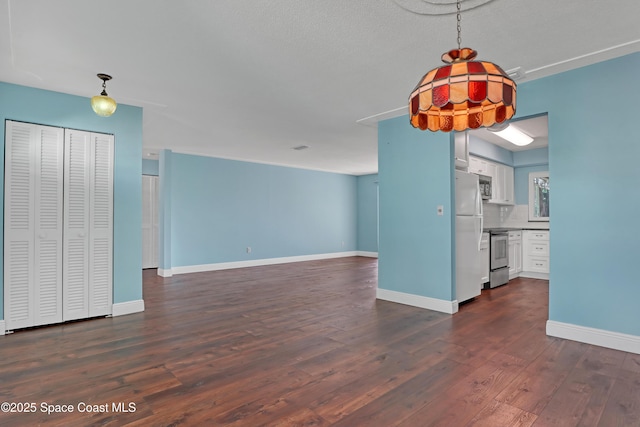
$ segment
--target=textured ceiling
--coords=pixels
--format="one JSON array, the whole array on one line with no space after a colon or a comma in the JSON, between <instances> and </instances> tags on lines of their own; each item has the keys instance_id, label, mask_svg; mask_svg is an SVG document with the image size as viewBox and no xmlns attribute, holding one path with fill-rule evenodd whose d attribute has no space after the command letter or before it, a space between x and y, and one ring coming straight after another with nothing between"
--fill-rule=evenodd
<instances>
[{"instance_id":1,"label":"textured ceiling","mask_svg":"<svg viewBox=\"0 0 640 427\"><path fill-rule=\"evenodd\" d=\"M180 152L354 174L377 172L377 137L374 118L403 114L409 93L428 70L440 65L440 54L456 46L456 25L452 0L180 0L0 0L0 81L91 97L100 91L101 82L95 75L101 72L114 76L106 89L120 103L144 107L144 153L167 148ZM492 61L509 70L522 67L525 81L640 50L640 0L464 0L462 22L462 44L478 50L480 59ZM444 15L429 16L407 10L435 13ZM291 148L303 145L310 146L305 151Z\"/></svg>"}]
</instances>

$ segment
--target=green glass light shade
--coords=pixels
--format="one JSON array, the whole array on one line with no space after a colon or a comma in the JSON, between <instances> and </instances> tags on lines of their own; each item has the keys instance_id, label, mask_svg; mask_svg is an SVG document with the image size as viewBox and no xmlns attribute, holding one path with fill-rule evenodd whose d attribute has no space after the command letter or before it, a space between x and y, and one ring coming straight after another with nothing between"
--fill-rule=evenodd
<instances>
[{"instance_id":1,"label":"green glass light shade","mask_svg":"<svg viewBox=\"0 0 640 427\"><path fill-rule=\"evenodd\" d=\"M113 78L109 75L100 73L96 75L103 81L102 87L103 89L100 95L92 97L91 102L92 107L95 113L100 116L104 117L108 117L112 115L115 111L117 107L115 100L109 97L106 91L106 82Z\"/></svg>"},{"instance_id":2,"label":"green glass light shade","mask_svg":"<svg viewBox=\"0 0 640 427\"><path fill-rule=\"evenodd\" d=\"M113 99L108 96L103 91L103 94L92 97L91 101L91 105L95 113L100 116L104 117L108 117L112 115L116 111L117 105L114 99Z\"/></svg>"}]
</instances>

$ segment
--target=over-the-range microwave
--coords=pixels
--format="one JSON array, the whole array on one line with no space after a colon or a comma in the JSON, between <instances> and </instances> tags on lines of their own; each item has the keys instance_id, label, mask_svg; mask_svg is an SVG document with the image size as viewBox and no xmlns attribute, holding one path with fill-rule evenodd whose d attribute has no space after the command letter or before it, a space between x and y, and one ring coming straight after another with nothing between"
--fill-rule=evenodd
<instances>
[{"instance_id":1,"label":"over-the-range microwave","mask_svg":"<svg viewBox=\"0 0 640 427\"><path fill-rule=\"evenodd\" d=\"M481 196L483 200L488 200L492 198L492 177L478 174L479 179L479 183Z\"/></svg>"}]
</instances>

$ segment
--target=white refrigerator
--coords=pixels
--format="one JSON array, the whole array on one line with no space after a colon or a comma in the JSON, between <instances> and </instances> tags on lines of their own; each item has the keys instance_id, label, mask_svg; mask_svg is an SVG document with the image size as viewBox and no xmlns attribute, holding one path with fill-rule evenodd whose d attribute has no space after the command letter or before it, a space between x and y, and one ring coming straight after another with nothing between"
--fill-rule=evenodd
<instances>
[{"instance_id":1,"label":"white refrigerator","mask_svg":"<svg viewBox=\"0 0 640 427\"><path fill-rule=\"evenodd\" d=\"M480 295L482 285L481 281L482 273L482 268L480 252L480 244L483 228L483 219L482 200L480 192L478 176L467 172L455 170L456 225L456 300L460 303Z\"/></svg>"}]
</instances>

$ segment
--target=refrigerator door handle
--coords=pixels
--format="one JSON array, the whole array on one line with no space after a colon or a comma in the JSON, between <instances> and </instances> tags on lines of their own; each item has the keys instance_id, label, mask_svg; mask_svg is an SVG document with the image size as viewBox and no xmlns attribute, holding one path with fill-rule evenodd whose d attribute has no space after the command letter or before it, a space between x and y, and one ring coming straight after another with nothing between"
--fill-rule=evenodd
<instances>
[{"instance_id":1,"label":"refrigerator door handle","mask_svg":"<svg viewBox=\"0 0 640 427\"><path fill-rule=\"evenodd\" d=\"M479 181L477 182L476 195L476 214L482 216L483 216L483 207Z\"/></svg>"},{"instance_id":2,"label":"refrigerator door handle","mask_svg":"<svg viewBox=\"0 0 640 427\"><path fill-rule=\"evenodd\" d=\"M483 214L483 208L481 195L479 181L477 182L476 203L476 214L479 215L480 223L480 227L479 232L477 237L478 245L478 251L482 250L481 249L481 245L482 235L484 229Z\"/></svg>"}]
</instances>

